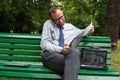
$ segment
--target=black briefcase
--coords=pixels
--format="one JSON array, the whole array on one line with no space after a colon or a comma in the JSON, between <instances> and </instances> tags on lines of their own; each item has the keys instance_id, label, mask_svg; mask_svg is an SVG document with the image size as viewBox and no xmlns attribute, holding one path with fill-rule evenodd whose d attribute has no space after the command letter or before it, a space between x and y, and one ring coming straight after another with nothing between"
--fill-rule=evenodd
<instances>
[{"instance_id":1,"label":"black briefcase","mask_svg":"<svg viewBox=\"0 0 120 80\"><path fill-rule=\"evenodd\" d=\"M81 62L81 68L90 69L102 69L100 70L104 69L103 70L107 69L106 62L107 55L107 51L100 50L99 48L82 48L81 51L81 60L80 58Z\"/></svg>"}]
</instances>

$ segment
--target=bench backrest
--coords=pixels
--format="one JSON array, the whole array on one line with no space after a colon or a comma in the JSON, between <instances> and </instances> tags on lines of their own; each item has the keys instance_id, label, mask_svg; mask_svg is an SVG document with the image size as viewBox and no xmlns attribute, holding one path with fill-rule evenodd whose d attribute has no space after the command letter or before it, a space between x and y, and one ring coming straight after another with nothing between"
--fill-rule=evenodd
<instances>
[{"instance_id":1,"label":"bench backrest","mask_svg":"<svg viewBox=\"0 0 120 80\"><path fill-rule=\"evenodd\" d=\"M41 59L40 54L42 50L40 47L40 45L41 35L39 34L25 34L19 33L21 34L17 33L0 33L0 61L16 61L31 62L41 62ZM111 65L111 45L110 41L111 42L109 37L103 37L93 36L89 36L84 38L83 38L82 42L79 44L78 49L81 49L83 47L88 47L93 45L96 46L100 46L102 50L106 50L108 51L107 60L107 65Z\"/></svg>"}]
</instances>

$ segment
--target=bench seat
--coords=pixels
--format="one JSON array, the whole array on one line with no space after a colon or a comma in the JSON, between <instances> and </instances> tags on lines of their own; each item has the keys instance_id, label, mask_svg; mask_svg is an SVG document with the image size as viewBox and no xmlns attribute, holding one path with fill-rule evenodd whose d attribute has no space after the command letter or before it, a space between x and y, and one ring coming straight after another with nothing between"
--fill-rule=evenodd
<instances>
[{"instance_id":1,"label":"bench seat","mask_svg":"<svg viewBox=\"0 0 120 80\"><path fill-rule=\"evenodd\" d=\"M34 34L10 33L0 33L0 78L1 76L0 80L4 78L1 77L14 78L25 78L34 79L51 80L60 80L62 76L51 70L47 68L43 67L41 60L41 58L40 54L42 50L40 47L41 34ZM92 45L96 46L100 46L101 48L101 50L105 50L108 52L107 56L107 60L106 65L107 63L107 70L96 70L84 69L80 69L78 75L78 80L104 80L102 79L111 80L120 80L119 73L118 71L114 70L111 66L112 62L111 61L111 45L110 41L111 41L109 37L93 36L88 36L84 38L77 48L77 49L81 50L82 47L88 47ZM24 65L22 64L27 64L30 66L15 66L5 65L6 63L15 64L19 64Z\"/></svg>"},{"instance_id":2,"label":"bench seat","mask_svg":"<svg viewBox=\"0 0 120 80\"><path fill-rule=\"evenodd\" d=\"M27 67L18 67L4 66L0 66L0 73L3 73L1 74L0 75L0 76L9 77L14 77L25 78L29 78L40 79L38 78L43 79L61 79L61 75L59 75L55 72L42 66L33 66L35 65L25 68ZM119 77L119 73L117 71L111 70L112 71L105 70L107 71L103 70L90 70L82 69L79 71L79 75L78 79L87 80L104 80L102 79L106 78L106 80L118 80L120 79ZM94 79L89 79L89 78L93 78Z\"/></svg>"}]
</instances>

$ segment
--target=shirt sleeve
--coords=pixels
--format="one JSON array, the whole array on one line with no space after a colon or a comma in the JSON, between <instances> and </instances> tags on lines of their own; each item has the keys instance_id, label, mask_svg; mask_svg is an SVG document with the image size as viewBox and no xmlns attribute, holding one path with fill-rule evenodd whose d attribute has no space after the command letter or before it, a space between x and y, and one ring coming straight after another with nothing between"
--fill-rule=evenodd
<instances>
[{"instance_id":1,"label":"shirt sleeve","mask_svg":"<svg viewBox=\"0 0 120 80\"><path fill-rule=\"evenodd\" d=\"M93 26L92 27L92 23L86 27L83 31L83 36L84 36L88 35Z\"/></svg>"},{"instance_id":2,"label":"shirt sleeve","mask_svg":"<svg viewBox=\"0 0 120 80\"><path fill-rule=\"evenodd\" d=\"M43 26L42 35L41 41L41 45L40 45L43 50L53 51L57 52L61 52L62 48L62 47L57 46L52 43L51 33L50 28L50 22L48 21L47 20Z\"/></svg>"},{"instance_id":3,"label":"shirt sleeve","mask_svg":"<svg viewBox=\"0 0 120 80\"><path fill-rule=\"evenodd\" d=\"M89 33L92 27L93 27L91 23L90 25L89 25L84 29L80 29L76 28L75 31L76 35L86 36L90 34Z\"/></svg>"}]
</instances>

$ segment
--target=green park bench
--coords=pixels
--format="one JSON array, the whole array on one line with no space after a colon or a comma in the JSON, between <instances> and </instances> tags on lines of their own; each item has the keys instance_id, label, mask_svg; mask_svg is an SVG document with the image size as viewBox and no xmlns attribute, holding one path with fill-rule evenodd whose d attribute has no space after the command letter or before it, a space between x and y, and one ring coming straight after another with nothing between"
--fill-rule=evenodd
<instances>
[{"instance_id":1,"label":"green park bench","mask_svg":"<svg viewBox=\"0 0 120 80\"><path fill-rule=\"evenodd\" d=\"M48 80L60 80L62 76L51 70L42 66L41 58L40 54L42 50L40 47L41 34L32 34L14 33L0 33L0 80L11 79L9 80L16 78L26 78L31 79ZM84 38L83 38L82 42L79 45L78 49L79 49L83 47L88 47L92 45L96 46L100 46L102 48L100 49L106 50L108 51L107 58L107 70L97 70L81 69L79 70L78 79L79 80L120 80L119 73L119 72L113 69L112 70L111 63L111 45L110 41L111 42L109 37L92 36L88 36Z\"/></svg>"}]
</instances>

